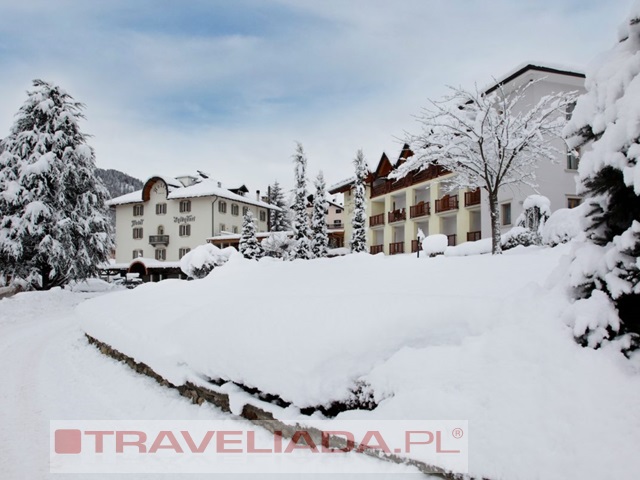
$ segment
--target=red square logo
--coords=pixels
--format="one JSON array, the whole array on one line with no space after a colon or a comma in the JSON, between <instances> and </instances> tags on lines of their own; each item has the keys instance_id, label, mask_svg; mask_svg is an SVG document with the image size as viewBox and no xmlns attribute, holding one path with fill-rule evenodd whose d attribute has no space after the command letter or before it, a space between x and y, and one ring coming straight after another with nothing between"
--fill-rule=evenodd
<instances>
[{"instance_id":1,"label":"red square logo","mask_svg":"<svg viewBox=\"0 0 640 480\"><path fill-rule=\"evenodd\" d=\"M81 431L76 429L60 429L55 431L55 453L60 454L77 454L81 453Z\"/></svg>"}]
</instances>

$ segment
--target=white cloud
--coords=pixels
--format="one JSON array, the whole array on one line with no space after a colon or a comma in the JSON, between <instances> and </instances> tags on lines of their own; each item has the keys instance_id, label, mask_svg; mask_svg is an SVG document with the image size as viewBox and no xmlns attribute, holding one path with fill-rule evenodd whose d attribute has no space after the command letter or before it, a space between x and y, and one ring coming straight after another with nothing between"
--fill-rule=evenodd
<instances>
[{"instance_id":1,"label":"white cloud","mask_svg":"<svg viewBox=\"0 0 640 480\"><path fill-rule=\"evenodd\" d=\"M371 167L376 164L383 149L396 156L401 146L393 139L414 126L411 117L427 99L440 97L447 84L482 85L528 59L581 66L615 41L615 28L628 11L628 1L584 2L485 1L407 0L392 2L377 0L324 1L272 0L280 10L267 18L274 28L195 32L147 28L124 20L132 10L143 9L127 2L111 2L95 6L69 0L63 3L41 2L0 6L0 15L8 21L0 29L0 71L4 72L0 90L0 135L7 131L32 77L55 81L87 105L85 130L92 134L100 166L120 169L140 177L203 168L227 184L246 183L252 191L277 178L286 185L292 184L291 156L296 140L302 141L309 155L311 175L322 168L329 184L351 174L351 161L358 147L364 149ZM239 9L266 3L239 2ZM283 9L292 15L280 18Z\"/></svg>"}]
</instances>

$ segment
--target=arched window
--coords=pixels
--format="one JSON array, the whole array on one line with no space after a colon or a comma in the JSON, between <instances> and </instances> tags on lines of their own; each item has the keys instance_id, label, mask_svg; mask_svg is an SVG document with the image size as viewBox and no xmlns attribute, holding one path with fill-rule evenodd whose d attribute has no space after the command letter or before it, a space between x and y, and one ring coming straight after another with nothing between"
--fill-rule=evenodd
<instances>
[{"instance_id":1,"label":"arched window","mask_svg":"<svg viewBox=\"0 0 640 480\"><path fill-rule=\"evenodd\" d=\"M160 235L164 235L164 228L161 224L160 226L158 226L157 230L157 234Z\"/></svg>"}]
</instances>

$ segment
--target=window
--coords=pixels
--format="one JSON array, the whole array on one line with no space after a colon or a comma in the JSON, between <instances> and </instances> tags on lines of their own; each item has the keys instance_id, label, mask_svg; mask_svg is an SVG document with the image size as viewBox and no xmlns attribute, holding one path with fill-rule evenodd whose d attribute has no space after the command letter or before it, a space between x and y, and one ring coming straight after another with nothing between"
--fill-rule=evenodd
<instances>
[{"instance_id":1,"label":"window","mask_svg":"<svg viewBox=\"0 0 640 480\"><path fill-rule=\"evenodd\" d=\"M166 260L166 249L156 249L155 252L155 259L158 260Z\"/></svg>"},{"instance_id":2,"label":"window","mask_svg":"<svg viewBox=\"0 0 640 480\"><path fill-rule=\"evenodd\" d=\"M226 202L222 201L220 201L218 205L220 214L221 213L226 213L227 209L227 205Z\"/></svg>"},{"instance_id":3,"label":"window","mask_svg":"<svg viewBox=\"0 0 640 480\"><path fill-rule=\"evenodd\" d=\"M233 226L232 229L234 234L237 234L238 232L238 228L237 226Z\"/></svg>"},{"instance_id":4,"label":"window","mask_svg":"<svg viewBox=\"0 0 640 480\"><path fill-rule=\"evenodd\" d=\"M573 197L567 199L567 205L569 209L575 208L576 207L580 205L582 200L581 198Z\"/></svg>"},{"instance_id":5,"label":"window","mask_svg":"<svg viewBox=\"0 0 640 480\"><path fill-rule=\"evenodd\" d=\"M167 210L167 204L165 203L158 203L160 204L156 204L156 214L158 215L162 214L166 214Z\"/></svg>"},{"instance_id":6,"label":"window","mask_svg":"<svg viewBox=\"0 0 640 480\"><path fill-rule=\"evenodd\" d=\"M190 252L191 249L189 248L180 248L179 251L179 258L181 258L185 255Z\"/></svg>"},{"instance_id":7,"label":"window","mask_svg":"<svg viewBox=\"0 0 640 480\"><path fill-rule=\"evenodd\" d=\"M190 236L191 232L191 225L189 224L183 224L179 226L179 235L182 236Z\"/></svg>"},{"instance_id":8,"label":"window","mask_svg":"<svg viewBox=\"0 0 640 480\"><path fill-rule=\"evenodd\" d=\"M231 214L235 216L238 216L239 214L239 206L236 204L231 204Z\"/></svg>"},{"instance_id":9,"label":"window","mask_svg":"<svg viewBox=\"0 0 640 480\"><path fill-rule=\"evenodd\" d=\"M220 226L220 232L222 232L226 231L226 225L223 223L221 223Z\"/></svg>"},{"instance_id":10,"label":"window","mask_svg":"<svg viewBox=\"0 0 640 480\"><path fill-rule=\"evenodd\" d=\"M342 223L340 219L336 219L335 221L334 219L334 226L339 227L343 224Z\"/></svg>"},{"instance_id":11,"label":"window","mask_svg":"<svg viewBox=\"0 0 640 480\"><path fill-rule=\"evenodd\" d=\"M261 222L265 222L266 220L266 211L260 209L259 216Z\"/></svg>"},{"instance_id":12,"label":"window","mask_svg":"<svg viewBox=\"0 0 640 480\"><path fill-rule=\"evenodd\" d=\"M336 209L336 214L340 214L344 211L340 209Z\"/></svg>"},{"instance_id":13,"label":"window","mask_svg":"<svg viewBox=\"0 0 640 480\"><path fill-rule=\"evenodd\" d=\"M138 250L133 250L133 253L132 258L134 259L138 258L143 257L143 250L141 249L136 249Z\"/></svg>"},{"instance_id":14,"label":"window","mask_svg":"<svg viewBox=\"0 0 640 480\"><path fill-rule=\"evenodd\" d=\"M568 150L567 155L567 169L570 170L576 170L578 169L579 161L579 152L575 151Z\"/></svg>"},{"instance_id":15,"label":"window","mask_svg":"<svg viewBox=\"0 0 640 480\"><path fill-rule=\"evenodd\" d=\"M501 224L504 225L511 225L511 203L506 203L501 205Z\"/></svg>"},{"instance_id":16,"label":"window","mask_svg":"<svg viewBox=\"0 0 640 480\"><path fill-rule=\"evenodd\" d=\"M244 216L246 216L249 210L249 208L245 206L244 206L242 210L243 217Z\"/></svg>"},{"instance_id":17,"label":"window","mask_svg":"<svg viewBox=\"0 0 640 480\"><path fill-rule=\"evenodd\" d=\"M142 239L143 237L143 229L142 227L138 227L133 229L133 239Z\"/></svg>"},{"instance_id":18,"label":"window","mask_svg":"<svg viewBox=\"0 0 640 480\"><path fill-rule=\"evenodd\" d=\"M158 226L157 230L157 234L160 235L164 235L164 228L161 224L160 226Z\"/></svg>"},{"instance_id":19,"label":"window","mask_svg":"<svg viewBox=\"0 0 640 480\"><path fill-rule=\"evenodd\" d=\"M191 201L189 200L182 200L180 203L179 209L180 213L191 212Z\"/></svg>"},{"instance_id":20,"label":"window","mask_svg":"<svg viewBox=\"0 0 640 480\"><path fill-rule=\"evenodd\" d=\"M134 205L133 208L133 216L143 216L144 214L144 205L140 205Z\"/></svg>"}]
</instances>

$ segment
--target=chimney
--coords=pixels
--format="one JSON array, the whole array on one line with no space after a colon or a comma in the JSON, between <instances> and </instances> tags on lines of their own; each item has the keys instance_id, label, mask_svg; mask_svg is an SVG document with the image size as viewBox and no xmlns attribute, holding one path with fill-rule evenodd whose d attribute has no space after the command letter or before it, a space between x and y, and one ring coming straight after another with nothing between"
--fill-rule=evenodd
<instances>
[{"instance_id":1,"label":"chimney","mask_svg":"<svg viewBox=\"0 0 640 480\"><path fill-rule=\"evenodd\" d=\"M260 201L260 190L256 190L256 197L257 201Z\"/></svg>"},{"instance_id":2,"label":"chimney","mask_svg":"<svg viewBox=\"0 0 640 480\"><path fill-rule=\"evenodd\" d=\"M222 188L222 184L219 180L217 183L218 188Z\"/></svg>"}]
</instances>

